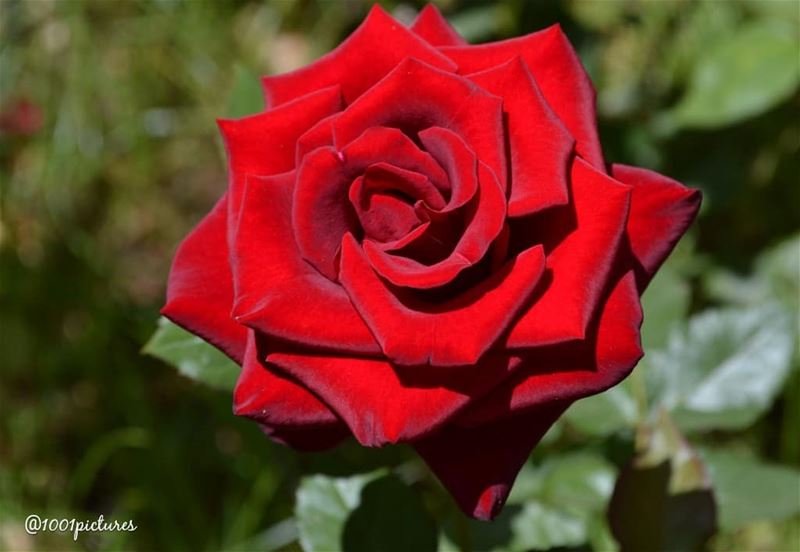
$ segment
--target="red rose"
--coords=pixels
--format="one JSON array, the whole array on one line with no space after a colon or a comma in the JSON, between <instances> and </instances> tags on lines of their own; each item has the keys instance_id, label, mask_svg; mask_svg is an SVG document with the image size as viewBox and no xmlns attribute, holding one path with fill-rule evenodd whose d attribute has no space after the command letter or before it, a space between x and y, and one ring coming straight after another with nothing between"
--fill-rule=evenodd
<instances>
[{"instance_id":1,"label":"red rose","mask_svg":"<svg viewBox=\"0 0 800 552\"><path fill-rule=\"evenodd\" d=\"M640 358L641 292L698 212L700 194L651 171L604 163L596 130L593 86L558 25L517 39L475 46L467 45L430 5L408 29L375 6L364 23L332 53L297 71L263 79L269 109L248 118L219 121L229 155L230 179L227 193L179 247L170 276L165 316L222 349L244 367L235 392L235 413L257 420L272 438L302 449L328 448L350 434L367 447L407 441L420 454L468 514L487 520L498 513L522 464L542 435L571 402L613 386L627 375Z\"/></svg>"}]
</instances>

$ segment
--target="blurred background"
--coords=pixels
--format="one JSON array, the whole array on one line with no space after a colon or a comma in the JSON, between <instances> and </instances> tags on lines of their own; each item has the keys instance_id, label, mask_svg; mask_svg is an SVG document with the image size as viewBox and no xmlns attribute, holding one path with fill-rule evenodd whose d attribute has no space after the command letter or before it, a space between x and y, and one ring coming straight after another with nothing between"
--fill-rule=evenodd
<instances>
[{"instance_id":1,"label":"blurred background","mask_svg":"<svg viewBox=\"0 0 800 552\"><path fill-rule=\"evenodd\" d=\"M575 405L547 436L524 469L503 515L492 525L467 520L407 447L367 450L349 443L325 454L298 454L265 439L255 424L233 417L227 379L208 385L189 379L219 361L177 335L163 333L141 354L156 327L172 252L191 227L207 212L226 185L224 158L214 118L243 115L261 108L257 75L291 70L330 50L359 23L370 7L366 1L0 0L0 548L7 550L474 550L617 550L621 542L637 550L800 551L800 379L798 347L798 288L800 277L800 4L793 0L613 0L435 2L470 42L517 36L560 22L597 85L601 136L607 160L648 167L704 190L704 205L697 223L647 292L644 339L647 356L624 385ZM134 533L27 535L22 522L30 513L59 518L135 520ZM412 21L420 2L381 2L401 21ZM177 371L169 365L170 346L187 348Z\"/></svg>"}]
</instances>

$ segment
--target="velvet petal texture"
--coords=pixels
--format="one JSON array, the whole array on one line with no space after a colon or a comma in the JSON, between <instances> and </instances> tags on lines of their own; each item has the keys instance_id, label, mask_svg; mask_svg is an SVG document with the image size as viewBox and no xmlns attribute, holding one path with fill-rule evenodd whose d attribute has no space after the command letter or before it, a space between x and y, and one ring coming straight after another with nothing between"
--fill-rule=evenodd
<instances>
[{"instance_id":1,"label":"velvet petal texture","mask_svg":"<svg viewBox=\"0 0 800 552\"><path fill-rule=\"evenodd\" d=\"M516 323L507 340L509 347L532 347L583 339L587 327L595 312L602 293L605 289L625 229L630 203L630 188L597 171L581 159L576 157L571 170L571 204L569 209L558 209L521 222L511 231L541 237L547 246L547 284L541 295Z\"/></svg>"},{"instance_id":2,"label":"velvet petal texture","mask_svg":"<svg viewBox=\"0 0 800 552\"><path fill-rule=\"evenodd\" d=\"M248 332L248 339L241 373L234 392L234 413L241 416L246 416L269 426L290 426L294 427L313 426L336 423L338 420L328 407L302 386L277 373L268 363L262 347L258 347L255 334L252 330Z\"/></svg>"},{"instance_id":3,"label":"velvet petal texture","mask_svg":"<svg viewBox=\"0 0 800 552\"><path fill-rule=\"evenodd\" d=\"M569 200L567 186L570 155L574 144L573 138L550 108L521 58L516 57L503 65L481 72L469 75L468 78L485 90L503 99L511 172L511 191L508 206L509 217L531 214L551 206L566 204Z\"/></svg>"},{"instance_id":4,"label":"velvet petal texture","mask_svg":"<svg viewBox=\"0 0 800 552\"><path fill-rule=\"evenodd\" d=\"M511 377L463 412L458 423L469 426L484 424L554 401L571 401L600 392L618 383L627 376L642 356L639 333L642 317L640 302L633 271L629 271L618 281L608 299L595 329L584 342L544 347L532 350Z\"/></svg>"},{"instance_id":5,"label":"velvet petal texture","mask_svg":"<svg viewBox=\"0 0 800 552\"><path fill-rule=\"evenodd\" d=\"M293 144L319 120L339 111L343 104L339 86L331 86L315 92L277 109L273 109L257 115L234 120L219 120L218 124L222 133L227 151L229 170L228 208L230 220L234 222L238 220L238 213L245 184L248 175L268 176L285 172L295 168L295 153ZM235 225L229 225L229 241Z\"/></svg>"},{"instance_id":6,"label":"velvet petal texture","mask_svg":"<svg viewBox=\"0 0 800 552\"><path fill-rule=\"evenodd\" d=\"M502 355L489 356L478 365L469 367L459 378L457 383L446 385L423 381L406 374L384 359L377 359L308 354L306 351L276 351L267 357L268 362L275 365L301 382L321 398L347 423L356 439L364 446L380 446L391 443L412 441L434 431L475 396L479 395L500 382L509 371L514 360Z\"/></svg>"},{"instance_id":7,"label":"velvet petal texture","mask_svg":"<svg viewBox=\"0 0 800 552\"><path fill-rule=\"evenodd\" d=\"M486 70L501 65L518 56L523 59L547 101L577 141L575 150L597 170L605 170L602 154L596 128L595 93L591 82L574 50L559 26L555 26L518 38L472 46L441 47L441 51L456 63L460 74L468 74Z\"/></svg>"},{"instance_id":8,"label":"velvet petal texture","mask_svg":"<svg viewBox=\"0 0 800 552\"><path fill-rule=\"evenodd\" d=\"M349 103L372 86L393 69L405 58L412 57L446 70L453 70L455 65L431 45L388 15L380 6L375 5L363 23L337 48L310 65L289 73L262 78L268 106L277 106L324 87L336 84L341 86L345 100Z\"/></svg>"},{"instance_id":9,"label":"velvet petal texture","mask_svg":"<svg viewBox=\"0 0 800 552\"><path fill-rule=\"evenodd\" d=\"M227 195L223 195L212 210L182 242L175 256L169 276L166 305L162 308L161 313L178 325L210 342L240 364L244 356L246 340L246 329L233 321L230 313L234 295L231 271L228 262L228 249L226 237L227 215Z\"/></svg>"},{"instance_id":10,"label":"velvet petal texture","mask_svg":"<svg viewBox=\"0 0 800 552\"><path fill-rule=\"evenodd\" d=\"M517 416L473 428L450 425L427 438L417 441L413 446L454 498L465 514L483 520L491 520L499 513L507 498L517 474L534 447L565 409L568 403L552 403Z\"/></svg>"},{"instance_id":11,"label":"velvet petal texture","mask_svg":"<svg viewBox=\"0 0 800 552\"><path fill-rule=\"evenodd\" d=\"M317 349L328 349L377 354L380 350L371 333L350 302L343 288L323 276L302 259L293 237L291 223L291 201L293 172L269 177L248 179L247 190L235 236L232 260L235 289L233 313L237 321L264 334Z\"/></svg>"},{"instance_id":12,"label":"velvet petal texture","mask_svg":"<svg viewBox=\"0 0 800 552\"><path fill-rule=\"evenodd\" d=\"M341 148L356 138L369 128L379 126L399 128L411 136L427 128L435 126L446 128L458 134L484 163L490 167L501 183L506 183L506 167L504 149L502 111L502 100L482 90L467 79L443 71L412 58L408 58L402 62L379 83L361 96L333 121L335 144ZM423 89L425 94L408 94L413 89Z\"/></svg>"},{"instance_id":13,"label":"velvet petal texture","mask_svg":"<svg viewBox=\"0 0 800 552\"><path fill-rule=\"evenodd\" d=\"M478 167L479 190L476 201L471 207L465 230L452 252L442 261L428 265L403 256L387 253L367 242L364 245L364 250L373 268L382 276L395 285L421 289L433 288L449 283L464 269L481 260L493 241L501 232L505 218L505 197L494 175L485 164L480 163Z\"/></svg>"},{"instance_id":14,"label":"velvet petal texture","mask_svg":"<svg viewBox=\"0 0 800 552\"><path fill-rule=\"evenodd\" d=\"M397 364L414 365L454 366L475 364L507 327L532 294L544 268L544 255L541 247L534 247L522 253L489 278L460 296L445 303L430 305L411 300L405 303L387 288L370 267L368 259L349 233L342 242L340 278L358 311L373 331L385 355Z\"/></svg>"},{"instance_id":15,"label":"velvet petal texture","mask_svg":"<svg viewBox=\"0 0 800 552\"><path fill-rule=\"evenodd\" d=\"M701 195L699 191L685 187L676 181L649 170L622 165L612 165L612 175L620 181L632 187L631 209L627 229L628 238L633 254L637 261L637 277L642 291L693 221L700 207Z\"/></svg>"},{"instance_id":16,"label":"velvet petal texture","mask_svg":"<svg viewBox=\"0 0 800 552\"><path fill-rule=\"evenodd\" d=\"M465 44L465 40L454 30L434 5L428 3L420 12L411 26L411 30L430 44L434 46L456 46Z\"/></svg>"}]
</instances>

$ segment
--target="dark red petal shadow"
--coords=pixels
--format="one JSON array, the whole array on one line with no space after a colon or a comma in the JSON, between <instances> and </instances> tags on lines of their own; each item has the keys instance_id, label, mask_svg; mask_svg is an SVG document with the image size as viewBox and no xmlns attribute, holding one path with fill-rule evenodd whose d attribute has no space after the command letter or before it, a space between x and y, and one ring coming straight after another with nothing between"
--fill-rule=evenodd
<instances>
[{"instance_id":1,"label":"dark red petal shadow","mask_svg":"<svg viewBox=\"0 0 800 552\"><path fill-rule=\"evenodd\" d=\"M509 365L516 360L500 355L489 356L477 366L465 367L457 386L421 385L414 381L407 381L392 364L383 359L354 358L312 355L302 351L278 352L268 354L268 360L305 385L317 395L347 423L356 439L364 446L381 446L387 444L414 440L436 429L469 401L472 396L484 392L501 381L509 371Z\"/></svg>"},{"instance_id":2,"label":"dark red petal shadow","mask_svg":"<svg viewBox=\"0 0 800 552\"><path fill-rule=\"evenodd\" d=\"M611 172L613 177L626 184L632 186L631 207L627 228L627 233L633 254L637 261L637 280L642 292L650 280L694 220L700 207L702 196L701 191L688 188L676 181L649 170L623 165L612 165Z\"/></svg>"},{"instance_id":3,"label":"dark red petal shadow","mask_svg":"<svg viewBox=\"0 0 800 552\"><path fill-rule=\"evenodd\" d=\"M631 269L620 279L611 292L597 323L596 334L588 336L585 342L542 347L531 351L510 378L462 411L455 422L467 426L485 424L554 401L571 401L600 392L618 383L629 374L641 357L640 332L642 313L634 274Z\"/></svg>"},{"instance_id":4,"label":"dark red petal shadow","mask_svg":"<svg viewBox=\"0 0 800 552\"><path fill-rule=\"evenodd\" d=\"M479 191L475 201L465 208L469 212L465 230L452 252L440 262L428 265L407 257L389 253L368 242L363 243L365 253L375 271L394 285L419 289L428 289L442 286L452 281L465 269L480 261L503 228L505 217L505 195L491 170L484 163L478 163Z\"/></svg>"},{"instance_id":5,"label":"dark red petal shadow","mask_svg":"<svg viewBox=\"0 0 800 552\"><path fill-rule=\"evenodd\" d=\"M467 76L474 82L493 95L503 98L503 108L507 118L506 130L508 134L511 172L511 190L507 213L512 217L530 214L555 205L565 205L569 200L567 187L569 162L574 140L562 123L550 108L521 58L516 57L501 66Z\"/></svg>"},{"instance_id":6,"label":"dark red petal shadow","mask_svg":"<svg viewBox=\"0 0 800 552\"><path fill-rule=\"evenodd\" d=\"M234 322L231 316L234 294L227 242L227 195L223 195L211 211L184 240L178 248L170 272L167 288L167 302L160 312L178 325L210 342L241 365L244 355L247 333L246 328Z\"/></svg>"},{"instance_id":7,"label":"dark red petal shadow","mask_svg":"<svg viewBox=\"0 0 800 552\"><path fill-rule=\"evenodd\" d=\"M507 339L508 347L532 347L582 339L588 325L596 311L603 292L607 289L608 279L623 236L627 220L631 193L630 188L595 170L579 157L574 159L571 175L572 214L565 207L524 219L517 219L517 227L512 227L512 233L526 233L533 236L566 236L560 243L554 244L547 254L548 286L528 311L517 321Z\"/></svg>"},{"instance_id":8,"label":"dark red petal shadow","mask_svg":"<svg viewBox=\"0 0 800 552\"><path fill-rule=\"evenodd\" d=\"M535 446L550 427L566 409L569 403L553 403L500 421L473 428L466 428L450 425L426 438L416 442L412 445L451 494L465 514L483 520L491 520L500 512L507 498L517 474Z\"/></svg>"}]
</instances>

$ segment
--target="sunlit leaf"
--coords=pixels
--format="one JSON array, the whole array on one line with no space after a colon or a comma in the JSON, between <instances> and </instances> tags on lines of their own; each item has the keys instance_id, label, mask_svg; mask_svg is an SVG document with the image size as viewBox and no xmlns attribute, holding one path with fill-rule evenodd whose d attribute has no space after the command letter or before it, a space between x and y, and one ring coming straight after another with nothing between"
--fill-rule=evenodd
<instances>
[{"instance_id":1,"label":"sunlit leaf","mask_svg":"<svg viewBox=\"0 0 800 552\"><path fill-rule=\"evenodd\" d=\"M215 388L230 391L234 388L240 367L219 350L202 339L190 333L163 317L159 319L157 330L143 348L143 352L156 357L176 367L181 374Z\"/></svg>"},{"instance_id":2,"label":"sunlit leaf","mask_svg":"<svg viewBox=\"0 0 800 552\"><path fill-rule=\"evenodd\" d=\"M552 548L578 546L588 542L588 521L583 512L550 506L539 502L534 501L526 504L521 511L512 521L512 526L514 535L509 548L514 551L537 550L546 550Z\"/></svg>"},{"instance_id":3,"label":"sunlit leaf","mask_svg":"<svg viewBox=\"0 0 800 552\"><path fill-rule=\"evenodd\" d=\"M800 65L797 61L797 44L796 27L779 22L762 20L749 23L731 32L718 43L710 45L700 55L691 76L686 94L675 108L674 115L679 125L690 127L717 127L737 122L761 113L787 99L796 89L800 80Z\"/></svg>"},{"instance_id":4,"label":"sunlit leaf","mask_svg":"<svg viewBox=\"0 0 800 552\"><path fill-rule=\"evenodd\" d=\"M637 419L637 406L635 401L628 390L628 385L623 384L611 388L604 392L575 402L565 413L564 418L575 429L587 435L598 436L606 436L625 428L633 427Z\"/></svg>"},{"instance_id":5,"label":"sunlit leaf","mask_svg":"<svg viewBox=\"0 0 800 552\"><path fill-rule=\"evenodd\" d=\"M736 429L750 426L771 404L788 374L793 345L791 321L787 313L780 307L773 305L759 308L743 309L732 308L706 311L692 318L685 330L673 333L666 351L651 354L647 373L651 396L671 411L676 422L683 430Z\"/></svg>"}]
</instances>

